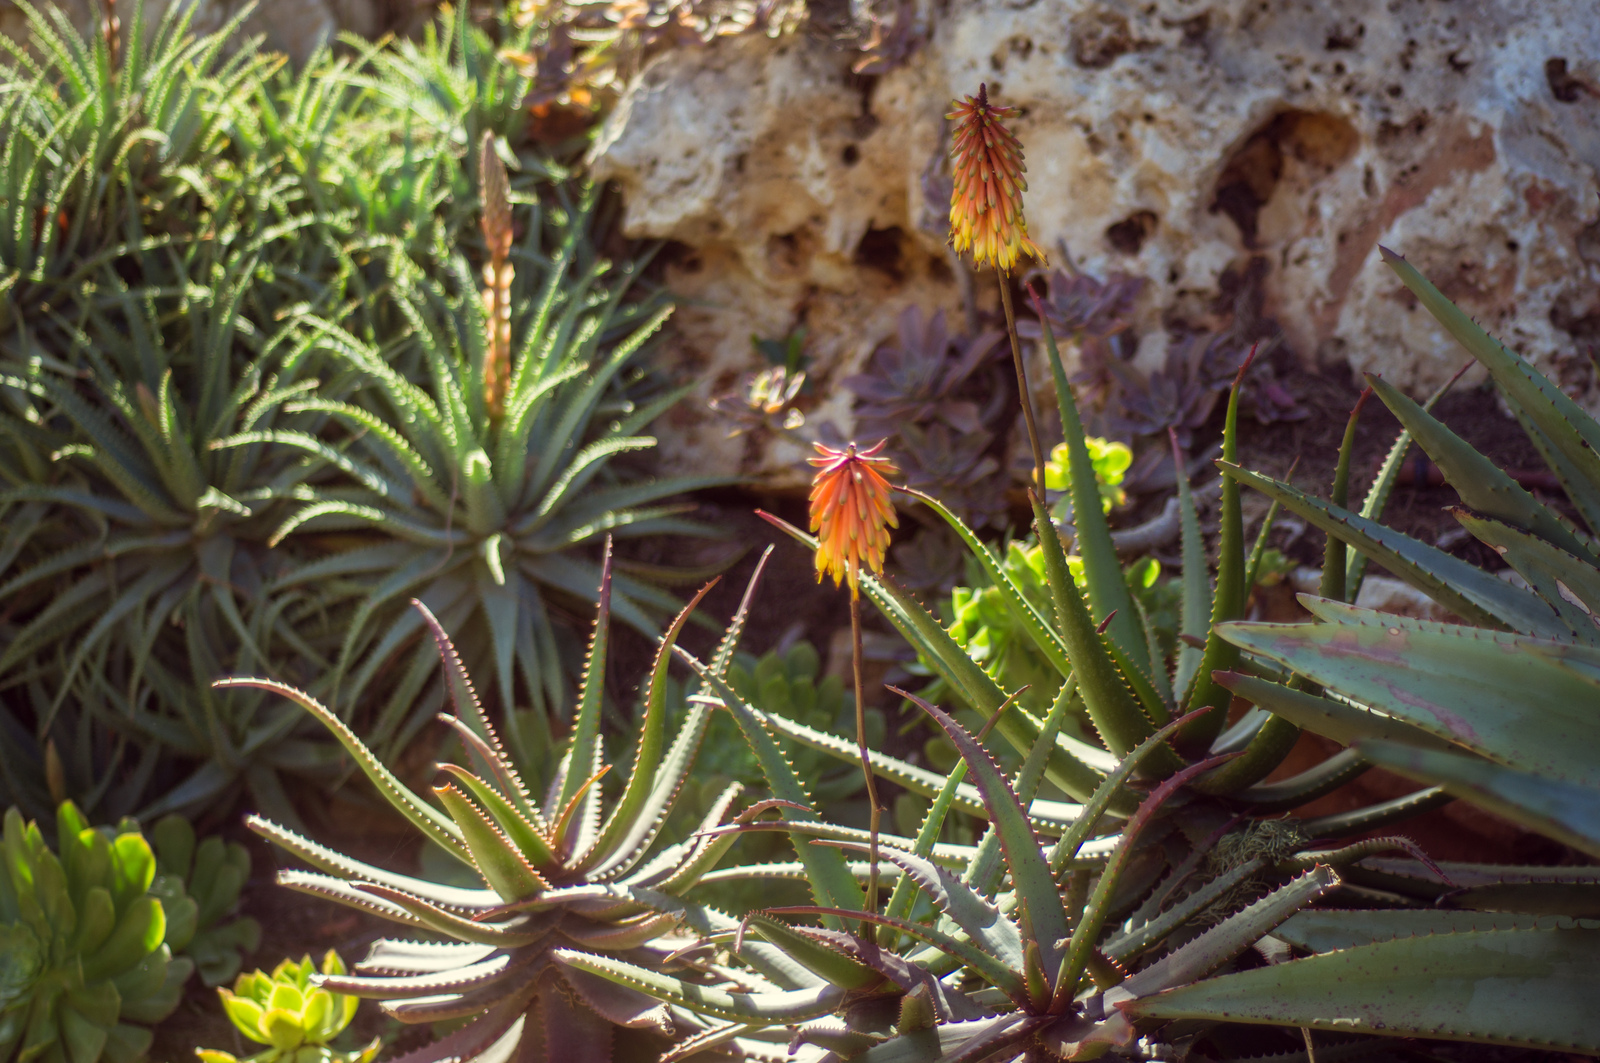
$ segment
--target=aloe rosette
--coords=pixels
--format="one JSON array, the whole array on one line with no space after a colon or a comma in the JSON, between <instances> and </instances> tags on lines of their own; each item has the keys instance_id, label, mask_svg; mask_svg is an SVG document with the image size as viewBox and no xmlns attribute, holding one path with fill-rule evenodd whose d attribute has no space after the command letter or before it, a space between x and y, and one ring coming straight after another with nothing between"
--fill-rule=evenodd
<instances>
[{"instance_id":1,"label":"aloe rosette","mask_svg":"<svg viewBox=\"0 0 1600 1063\"><path fill-rule=\"evenodd\" d=\"M294 568L272 585L277 594L317 588L351 613L329 682L332 707L348 718L356 702L381 700L365 733L384 736L384 754L400 747L443 704L417 614L404 605L413 596L429 604L491 680L498 704L531 706L534 711L505 716L506 736L521 757L548 747L553 712L568 696L570 665L561 618L592 604L599 573L584 550L608 537L706 533L671 496L726 480L714 477L656 479L626 476L617 459L656 445L643 430L682 396L673 390L638 403L621 387L625 373L671 312L659 297L625 301L639 264L614 268L588 246L598 194L591 191L579 202L504 211L502 236L509 247L495 278L493 324L464 255L454 254L435 279L404 258L391 263L394 305L405 322L405 339L390 351L326 322L312 321L319 355L368 385L354 401L334 392L298 396L285 410L326 416L338 431L319 435L263 427L217 442L219 448L273 446L319 457L337 468L336 480L305 496L271 534L273 544L295 534L340 533L340 549ZM630 565L620 564L611 581L615 616L649 637L680 604ZM527 238L511 246L513 216L527 223ZM419 383L401 369L414 362Z\"/></svg>"},{"instance_id":2,"label":"aloe rosette","mask_svg":"<svg viewBox=\"0 0 1600 1063\"><path fill-rule=\"evenodd\" d=\"M305 693L261 678L223 681L275 691L297 702L331 729L377 788L427 839L480 877L482 888L443 885L353 861L258 816L247 825L317 870L280 872L281 884L356 907L434 936L430 941L380 940L352 975L315 975L310 982L331 991L379 1000L385 1011L406 1024L469 1020L432 1045L404 1056L405 1063L491 1058L495 1046L533 1060L606 1061L642 1036L659 1046L668 1035L694 1033L705 1025L696 1007L670 1008L643 994L611 983L567 962L569 952L616 956L657 969L678 966L673 953L697 940L678 931L685 922L709 934L733 931L736 922L680 898L714 866L736 836L705 833L722 822L743 787L734 783L712 805L701 832L676 845L654 844L690 769L708 721L709 707L694 706L670 746L666 743L667 681L672 648L699 597L680 613L663 638L648 683L631 772L608 811L597 784L609 767L602 759L600 721L612 592L608 551L599 592L599 610L568 744L546 794L531 793L521 766L504 750L444 629L419 602L418 613L434 636L456 714L444 718L460 740L465 762L440 764L434 805L407 788L331 711ZM725 638L717 660L725 668L743 625L742 609ZM714 970L692 962L696 984L724 981Z\"/></svg>"},{"instance_id":3,"label":"aloe rosette","mask_svg":"<svg viewBox=\"0 0 1600 1063\"><path fill-rule=\"evenodd\" d=\"M37 822L27 823L15 807L6 812L0 862L0 1061L42 1060L46 1063L130 1063L143 1057L154 1037L149 1028L175 1009L193 965L186 959L173 960L168 942L192 926L192 909L179 904L171 914L156 891L156 861L147 841L130 821L117 829L91 827L70 801L57 809L57 847L53 852Z\"/></svg>"}]
</instances>

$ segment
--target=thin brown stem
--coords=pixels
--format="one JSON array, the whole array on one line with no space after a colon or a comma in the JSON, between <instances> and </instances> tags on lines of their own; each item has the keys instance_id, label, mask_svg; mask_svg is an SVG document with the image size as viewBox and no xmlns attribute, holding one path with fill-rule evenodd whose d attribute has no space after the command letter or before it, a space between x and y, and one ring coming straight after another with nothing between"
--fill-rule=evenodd
<instances>
[{"instance_id":1,"label":"thin brown stem","mask_svg":"<svg viewBox=\"0 0 1600 1063\"><path fill-rule=\"evenodd\" d=\"M1045 460L1034 414L1016 327L1015 316L1008 275L1003 271L996 271L1019 390L1019 397L1035 465L1035 491L1042 500L1045 496Z\"/></svg>"},{"instance_id":2,"label":"thin brown stem","mask_svg":"<svg viewBox=\"0 0 1600 1063\"><path fill-rule=\"evenodd\" d=\"M878 910L878 842L881 813L866 735L866 721L863 691L863 659L860 599L856 593L851 594L851 615L857 740L870 808L869 833L869 868L866 898L866 910L876 914ZM876 926L868 921L862 921L861 936L870 943L876 942Z\"/></svg>"}]
</instances>

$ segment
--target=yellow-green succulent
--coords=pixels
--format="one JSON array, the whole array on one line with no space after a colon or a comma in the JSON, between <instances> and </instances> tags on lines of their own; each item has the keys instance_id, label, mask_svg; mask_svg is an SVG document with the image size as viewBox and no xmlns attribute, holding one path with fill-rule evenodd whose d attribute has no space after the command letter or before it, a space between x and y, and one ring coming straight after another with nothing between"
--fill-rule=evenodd
<instances>
[{"instance_id":1,"label":"yellow-green succulent","mask_svg":"<svg viewBox=\"0 0 1600 1063\"><path fill-rule=\"evenodd\" d=\"M224 1009L236 1028L251 1041L268 1046L266 1050L248 1058L249 1063L370 1063L380 1048L379 1038L356 1050L338 1051L327 1046L351 1023L357 1008L357 997L328 991L313 982L318 971L308 954L297 962L285 959L269 974L261 970L239 975L232 990L218 989ZM344 976L348 971L337 953L330 949L323 958L319 972L325 976ZM234 1055L222 1051L195 1049L202 1063L239 1063Z\"/></svg>"}]
</instances>

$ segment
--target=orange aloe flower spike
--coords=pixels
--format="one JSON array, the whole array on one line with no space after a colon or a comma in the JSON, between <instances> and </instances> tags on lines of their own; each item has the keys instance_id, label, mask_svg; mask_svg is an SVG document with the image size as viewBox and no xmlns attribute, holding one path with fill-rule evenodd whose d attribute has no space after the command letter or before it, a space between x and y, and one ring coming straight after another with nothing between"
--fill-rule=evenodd
<instances>
[{"instance_id":1,"label":"orange aloe flower spike","mask_svg":"<svg viewBox=\"0 0 1600 1063\"><path fill-rule=\"evenodd\" d=\"M898 526L886 477L898 472L889 458L880 456L884 442L860 451L853 442L840 451L819 443L814 444L819 456L808 460L818 468L810 495L810 529L819 535L816 562L818 580L831 573L836 585L848 578L852 599L859 596L859 572L863 563L869 572L881 573L889 541L889 528Z\"/></svg>"},{"instance_id":2,"label":"orange aloe flower spike","mask_svg":"<svg viewBox=\"0 0 1600 1063\"><path fill-rule=\"evenodd\" d=\"M1024 252L1044 262L1047 257L1028 236L1022 201L1026 170L1020 141L1002 125L1002 120L1016 116L1017 108L992 106L988 100L986 84L980 84L978 95L952 102L953 109L945 118L957 122L951 149L954 177L950 214L951 241L958 254L970 250L978 267L989 264L1008 274Z\"/></svg>"}]
</instances>

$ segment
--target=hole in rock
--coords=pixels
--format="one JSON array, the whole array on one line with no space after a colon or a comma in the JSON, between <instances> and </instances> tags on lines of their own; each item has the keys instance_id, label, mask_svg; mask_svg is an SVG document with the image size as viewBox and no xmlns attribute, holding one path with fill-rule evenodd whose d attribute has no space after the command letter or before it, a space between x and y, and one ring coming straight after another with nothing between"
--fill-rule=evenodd
<instances>
[{"instance_id":1,"label":"hole in rock","mask_svg":"<svg viewBox=\"0 0 1600 1063\"><path fill-rule=\"evenodd\" d=\"M1546 79L1554 98L1560 102L1571 103L1577 102L1585 94L1600 95L1600 90L1584 79L1569 72L1568 60L1563 57L1552 57L1547 60L1544 67Z\"/></svg>"},{"instance_id":2,"label":"hole in rock","mask_svg":"<svg viewBox=\"0 0 1600 1063\"><path fill-rule=\"evenodd\" d=\"M1274 116L1243 142L1221 169L1210 209L1214 213L1224 213L1236 223L1245 247L1257 247L1258 221L1262 209L1271 199L1286 171L1286 162L1293 161L1298 176L1309 182L1330 172L1353 155L1359 143L1359 135L1347 120L1331 114L1289 109Z\"/></svg>"},{"instance_id":3,"label":"hole in rock","mask_svg":"<svg viewBox=\"0 0 1600 1063\"><path fill-rule=\"evenodd\" d=\"M1148 237L1153 234L1158 225L1159 218L1154 212L1147 210L1139 210L1124 219L1108 227L1105 232L1106 239L1113 249L1129 255L1137 255Z\"/></svg>"},{"instance_id":4,"label":"hole in rock","mask_svg":"<svg viewBox=\"0 0 1600 1063\"><path fill-rule=\"evenodd\" d=\"M897 282L903 279L903 231L897 226L884 229L868 229L857 245L853 258L856 265L878 270L888 275Z\"/></svg>"},{"instance_id":5,"label":"hole in rock","mask_svg":"<svg viewBox=\"0 0 1600 1063\"><path fill-rule=\"evenodd\" d=\"M1127 18L1120 13L1107 7L1097 6L1076 14L1070 21L1071 56L1078 65L1090 69L1105 68L1136 46Z\"/></svg>"}]
</instances>

